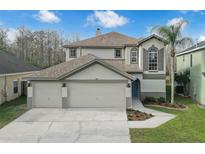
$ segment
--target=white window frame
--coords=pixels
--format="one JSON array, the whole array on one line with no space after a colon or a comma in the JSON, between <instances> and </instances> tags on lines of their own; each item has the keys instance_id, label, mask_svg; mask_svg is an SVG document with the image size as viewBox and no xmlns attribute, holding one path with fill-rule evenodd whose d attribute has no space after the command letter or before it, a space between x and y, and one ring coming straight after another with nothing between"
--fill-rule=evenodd
<instances>
[{"instance_id":1,"label":"white window frame","mask_svg":"<svg viewBox=\"0 0 205 154\"><path fill-rule=\"evenodd\" d=\"M139 58L138 55L138 49L134 47L134 49L133 47L130 51L130 63L133 64L137 64L138 63L138 59L136 58ZM136 61L132 61L132 58L135 57L136 59ZM135 53L135 56L131 55L134 53Z\"/></svg>"},{"instance_id":2,"label":"white window frame","mask_svg":"<svg viewBox=\"0 0 205 154\"><path fill-rule=\"evenodd\" d=\"M13 80L13 91L14 94L18 94L19 90L19 84L18 80ZM17 88L17 91L15 93L15 89L14 88Z\"/></svg>"},{"instance_id":3,"label":"white window frame","mask_svg":"<svg viewBox=\"0 0 205 154\"><path fill-rule=\"evenodd\" d=\"M69 51L69 58L77 58L77 48L70 48ZM72 55L71 52L72 52L75 51L75 55Z\"/></svg>"},{"instance_id":4,"label":"white window frame","mask_svg":"<svg viewBox=\"0 0 205 154\"><path fill-rule=\"evenodd\" d=\"M115 53L115 58L122 58L122 49L118 48L116 48L115 51L114 55ZM120 56L118 56L116 55L117 51L120 51Z\"/></svg>"},{"instance_id":5,"label":"white window frame","mask_svg":"<svg viewBox=\"0 0 205 154\"><path fill-rule=\"evenodd\" d=\"M158 71L158 47L157 49L154 45L148 49L148 68L149 72L154 72ZM150 69L150 53L153 54L153 53L156 54L156 69ZM155 52L152 51L157 51ZM153 65L153 67L154 67L154 66Z\"/></svg>"}]
</instances>

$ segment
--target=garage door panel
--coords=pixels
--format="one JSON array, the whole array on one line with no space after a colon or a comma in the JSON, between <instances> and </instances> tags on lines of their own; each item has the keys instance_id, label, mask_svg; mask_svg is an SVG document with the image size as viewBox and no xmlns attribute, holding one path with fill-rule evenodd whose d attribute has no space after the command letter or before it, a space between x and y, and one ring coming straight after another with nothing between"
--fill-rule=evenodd
<instances>
[{"instance_id":1,"label":"garage door panel","mask_svg":"<svg viewBox=\"0 0 205 154\"><path fill-rule=\"evenodd\" d=\"M61 87L59 83L55 83L47 82L49 83L44 82L40 83L41 82L34 84L34 101L33 106L36 107L45 107L58 108L62 107L61 94Z\"/></svg>"},{"instance_id":2,"label":"garage door panel","mask_svg":"<svg viewBox=\"0 0 205 154\"><path fill-rule=\"evenodd\" d=\"M125 83L79 83L75 82L69 84L68 96L69 96L68 102L68 106L71 107L89 107L93 108L97 107L106 108L114 107L121 108L125 108L125 100L126 102L125 95Z\"/></svg>"}]
</instances>

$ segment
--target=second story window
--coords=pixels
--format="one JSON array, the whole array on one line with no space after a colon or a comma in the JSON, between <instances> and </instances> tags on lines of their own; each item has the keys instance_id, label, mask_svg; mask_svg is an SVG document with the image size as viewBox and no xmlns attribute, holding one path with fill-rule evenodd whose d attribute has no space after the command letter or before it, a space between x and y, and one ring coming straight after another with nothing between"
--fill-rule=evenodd
<instances>
[{"instance_id":1,"label":"second story window","mask_svg":"<svg viewBox=\"0 0 205 154\"><path fill-rule=\"evenodd\" d=\"M158 69L158 49L154 46L153 46L149 48L148 51L148 65L149 71L157 71Z\"/></svg>"},{"instance_id":2,"label":"second story window","mask_svg":"<svg viewBox=\"0 0 205 154\"><path fill-rule=\"evenodd\" d=\"M130 63L133 64L137 63L137 51L138 53L137 48L132 48L130 53L131 61Z\"/></svg>"},{"instance_id":3,"label":"second story window","mask_svg":"<svg viewBox=\"0 0 205 154\"><path fill-rule=\"evenodd\" d=\"M69 51L69 57L72 58L77 58L77 53L76 48L70 48Z\"/></svg>"},{"instance_id":4,"label":"second story window","mask_svg":"<svg viewBox=\"0 0 205 154\"><path fill-rule=\"evenodd\" d=\"M121 49L115 49L115 58L121 58L122 56L122 54Z\"/></svg>"}]
</instances>

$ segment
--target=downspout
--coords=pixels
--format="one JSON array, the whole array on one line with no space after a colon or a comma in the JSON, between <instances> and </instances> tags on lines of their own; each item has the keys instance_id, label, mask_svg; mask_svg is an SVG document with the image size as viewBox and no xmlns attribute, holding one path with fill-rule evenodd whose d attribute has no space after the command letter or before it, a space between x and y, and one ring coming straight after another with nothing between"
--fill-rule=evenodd
<instances>
[{"instance_id":1,"label":"downspout","mask_svg":"<svg viewBox=\"0 0 205 154\"><path fill-rule=\"evenodd\" d=\"M7 102L7 76L5 74L5 78L3 79L5 79L4 84L4 90L3 94L5 98L5 102Z\"/></svg>"}]
</instances>

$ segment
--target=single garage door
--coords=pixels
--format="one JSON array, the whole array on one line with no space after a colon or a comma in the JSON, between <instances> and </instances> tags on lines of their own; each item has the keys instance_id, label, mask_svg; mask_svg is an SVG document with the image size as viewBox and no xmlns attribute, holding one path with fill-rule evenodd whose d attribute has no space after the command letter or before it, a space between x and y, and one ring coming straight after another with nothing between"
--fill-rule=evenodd
<instances>
[{"instance_id":1,"label":"single garage door","mask_svg":"<svg viewBox=\"0 0 205 154\"><path fill-rule=\"evenodd\" d=\"M60 83L50 82L37 82L35 83L34 84L34 98L33 107L41 107L60 108L62 107L61 92L61 85Z\"/></svg>"},{"instance_id":2,"label":"single garage door","mask_svg":"<svg viewBox=\"0 0 205 154\"><path fill-rule=\"evenodd\" d=\"M127 84L124 82L115 82L117 83L109 82L98 82L94 81L96 82L72 82L68 84L68 106L71 107L75 107L102 108L126 108L125 86Z\"/></svg>"}]
</instances>

